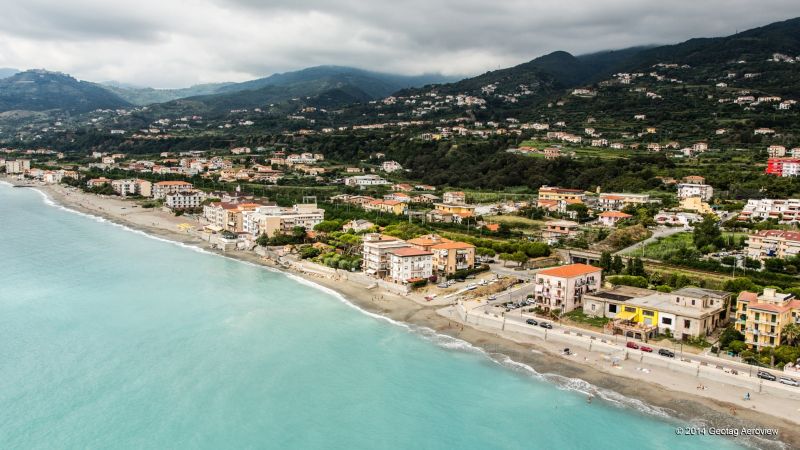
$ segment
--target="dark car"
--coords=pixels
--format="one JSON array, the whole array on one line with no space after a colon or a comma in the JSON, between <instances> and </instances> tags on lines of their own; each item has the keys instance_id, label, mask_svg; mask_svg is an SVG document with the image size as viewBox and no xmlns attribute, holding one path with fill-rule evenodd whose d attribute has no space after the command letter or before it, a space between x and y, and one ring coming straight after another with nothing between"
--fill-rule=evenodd
<instances>
[{"instance_id":1,"label":"dark car","mask_svg":"<svg viewBox=\"0 0 800 450\"><path fill-rule=\"evenodd\" d=\"M548 329L552 329L553 328L552 324L551 324L547 322L543 322L539 323L539 325L540 327Z\"/></svg>"},{"instance_id":2,"label":"dark car","mask_svg":"<svg viewBox=\"0 0 800 450\"><path fill-rule=\"evenodd\" d=\"M527 324L535 326L536 325L538 325L538 322L534 319L527 319L526 322Z\"/></svg>"},{"instance_id":3,"label":"dark car","mask_svg":"<svg viewBox=\"0 0 800 450\"><path fill-rule=\"evenodd\" d=\"M777 379L778 378L774 375L770 373L765 371L759 370L757 373L757 377L763 379L772 381L776 381Z\"/></svg>"},{"instance_id":4,"label":"dark car","mask_svg":"<svg viewBox=\"0 0 800 450\"><path fill-rule=\"evenodd\" d=\"M673 358L675 357L675 353L672 351L665 349L660 349L658 352L659 355L671 358Z\"/></svg>"}]
</instances>

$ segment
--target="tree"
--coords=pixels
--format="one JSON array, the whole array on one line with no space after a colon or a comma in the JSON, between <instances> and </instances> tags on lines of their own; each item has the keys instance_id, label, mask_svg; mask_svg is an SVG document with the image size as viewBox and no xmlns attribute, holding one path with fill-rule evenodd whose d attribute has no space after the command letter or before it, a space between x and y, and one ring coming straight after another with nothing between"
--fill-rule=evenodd
<instances>
[{"instance_id":1,"label":"tree","mask_svg":"<svg viewBox=\"0 0 800 450\"><path fill-rule=\"evenodd\" d=\"M612 267L612 257L610 253L611 252L607 252L603 251L601 255L599 262L599 266L606 272L610 272Z\"/></svg>"},{"instance_id":2,"label":"tree","mask_svg":"<svg viewBox=\"0 0 800 450\"><path fill-rule=\"evenodd\" d=\"M305 241L306 235L307 234L305 228L301 226L296 226L292 228L291 236L296 243L301 243Z\"/></svg>"},{"instance_id":3,"label":"tree","mask_svg":"<svg viewBox=\"0 0 800 450\"><path fill-rule=\"evenodd\" d=\"M485 247L476 247L475 251L477 256L493 257L497 254L496 253L493 249Z\"/></svg>"},{"instance_id":4,"label":"tree","mask_svg":"<svg viewBox=\"0 0 800 450\"><path fill-rule=\"evenodd\" d=\"M621 256L619 255L615 255L613 259L611 267L612 271L612 272L617 274L622 272L624 268L624 264Z\"/></svg>"},{"instance_id":5,"label":"tree","mask_svg":"<svg viewBox=\"0 0 800 450\"><path fill-rule=\"evenodd\" d=\"M504 261L504 267L506 267L508 261L513 261L513 255L509 253L501 253L498 255L499 259L500 259Z\"/></svg>"},{"instance_id":6,"label":"tree","mask_svg":"<svg viewBox=\"0 0 800 450\"><path fill-rule=\"evenodd\" d=\"M709 252L705 250L713 251L712 247L715 248L721 248L724 246L724 242L722 238L722 233L719 227L717 219L714 215L705 215L702 221L694 226L693 236L693 240L695 247L705 253Z\"/></svg>"},{"instance_id":7,"label":"tree","mask_svg":"<svg viewBox=\"0 0 800 450\"><path fill-rule=\"evenodd\" d=\"M256 240L256 242L258 245L263 247L269 245L269 238L266 233L262 233Z\"/></svg>"},{"instance_id":8,"label":"tree","mask_svg":"<svg viewBox=\"0 0 800 450\"><path fill-rule=\"evenodd\" d=\"M800 337L800 325L793 323L791 323L784 326L781 333L782 337L786 340L787 344L794 345Z\"/></svg>"},{"instance_id":9,"label":"tree","mask_svg":"<svg viewBox=\"0 0 800 450\"><path fill-rule=\"evenodd\" d=\"M511 255L511 260L518 263L520 267L524 265L528 260L528 256L524 252L520 251L517 251Z\"/></svg>"},{"instance_id":10,"label":"tree","mask_svg":"<svg viewBox=\"0 0 800 450\"><path fill-rule=\"evenodd\" d=\"M731 325L726 328L721 334L719 340L719 348L729 348L730 344L735 341L744 341L745 336L737 330Z\"/></svg>"},{"instance_id":11,"label":"tree","mask_svg":"<svg viewBox=\"0 0 800 450\"><path fill-rule=\"evenodd\" d=\"M323 220L318 224L314 226L314 230L316 231L329 233L331 232L340 230L342 226L342 222L339 220Z\"/></svg>"},{"instance_id":12,"label":"tree","mask_svg":"<svg viewBox=\"0 0 800 450\"><path fill-rule=\"evenodd\" d=\"M728 346L728 348L732 353L736 354L740 354L745 351L746 351L747 347L747 346L743 341L739 340L735 340L731 342L730 342Z\"/></svg>"},{"instance_id":13,"label":"tree","mask_svg":"<svg viewBox=\"0 0 800 450\"><path fill-rule=\"evenodd\" d=\"M576 219L580 222L586 221L589 217L588 208L585 204L581 203L568 204L565 210L577 213L576 214Z\"/></svg>"}]
</instances>

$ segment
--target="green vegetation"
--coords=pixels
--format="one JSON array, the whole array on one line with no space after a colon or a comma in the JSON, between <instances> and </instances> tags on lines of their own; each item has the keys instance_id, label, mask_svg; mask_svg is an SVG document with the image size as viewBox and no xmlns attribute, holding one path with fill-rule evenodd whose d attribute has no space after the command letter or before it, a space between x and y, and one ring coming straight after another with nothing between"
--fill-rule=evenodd
<instances>
[{"instance_id":1,"label":"green vegetation","mask_svg":"<svg viewBox=\"0 0 800 450\"><path fill-rule=\"evenodd\" d=\"M586 315L582 310L576 309L563 315L566 318L574 322L600 328L604 327L604 326L613 319L602 317L593 317Z\"/></svg>"}]
</instances>

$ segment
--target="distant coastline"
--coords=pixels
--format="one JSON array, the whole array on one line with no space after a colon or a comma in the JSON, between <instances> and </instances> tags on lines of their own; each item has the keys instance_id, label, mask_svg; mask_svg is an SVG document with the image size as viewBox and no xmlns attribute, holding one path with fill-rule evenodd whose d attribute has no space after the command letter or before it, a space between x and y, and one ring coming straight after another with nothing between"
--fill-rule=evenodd
<instances>
[{"instance_id":1,"label":"distant coastline","mask_svg":"<svg viewBox=\"0 0 800 450\"><path fill-rule=\"evenodd\" d=\"M787 417L780 417L761 410L749 409L733 395L730 402L712 398L706 391L692 392L696 380L673 380L669 373L614 370L610 368L561 356L559 346L523 335L461 325L454 317L446 317L438 312L437 307L418 303L410 299L387 292L376 292L309 266L303 271L285 267L251 252L236 251L224 253L214 249L206 242L185 232L178 231L177 225L188 220L159 210L129 210L130 202L88 194L58 185L29 185L45 197L46 202L69 211L105 220L138 233L281 272L300 282L309 284L328 293L368 315L408 327L430 339L453 339L449 344L485 353L489 358L509 368L535 374L564 387L604 399L609 402L661 417L719 427L755 427L778 428L780 441L794 448L800 447L800 410ZM761 448L786 448L779 443L771 440L747 440L740 443ZM18 186L17 181L6 178L5 183ZM723 393L724 385L710 387ZM736 408L736 418L730 415L731 408Z\"/></svg>"}]
</instances>

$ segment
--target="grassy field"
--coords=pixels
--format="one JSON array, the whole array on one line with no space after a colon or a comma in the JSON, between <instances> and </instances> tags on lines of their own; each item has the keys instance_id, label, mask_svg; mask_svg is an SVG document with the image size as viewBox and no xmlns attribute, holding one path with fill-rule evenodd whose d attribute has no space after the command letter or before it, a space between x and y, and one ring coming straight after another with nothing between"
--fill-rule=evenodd
<instances>
[{"instance_id":1,"label":"grassy field","mask_svg":"<svg viewBox=\"0 0 800 450\"><path fill-rule=\"evenodd\" d=\"M534 230L539 230L543 228L545 222L540 220L535 220L523 217L504 215L498 215L494 216L486 216L485 220L489 222L494 222L506 224L508 226L513 229Z\"/></svg>"},{"instance_id":2,"label":"grassy field","mask_svg":"<svg viewBox=\"0 0 800 450\"><path fill-rule=\"evenodd\" d=\"M685 232L676 234L666 237L657 239L656 241L645 246L644 255L647 258L662 260L667 259L680 249L685 248L691 250L697 250L693 241L693 236L691 232ZM737 233L723 232L723 239L727 240L729 236L733 235L737 240L742 236L746 236L746 233ZM632 252L638 255L641 255L641 249L637 249Z\"/></svg>"}]
</instances>

